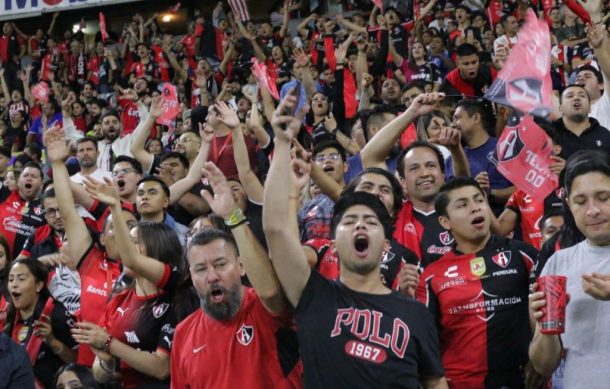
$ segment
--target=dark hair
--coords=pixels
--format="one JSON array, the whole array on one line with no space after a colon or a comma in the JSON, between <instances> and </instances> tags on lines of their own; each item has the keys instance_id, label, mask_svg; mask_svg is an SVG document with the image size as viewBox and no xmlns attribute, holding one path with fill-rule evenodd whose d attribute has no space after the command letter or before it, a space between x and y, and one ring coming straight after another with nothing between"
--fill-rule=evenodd
<instances>
[{"instance_id":1,"label":"dark hair","mask_svg":"<svg viewBox=\"0 0 610 389\"><path fill-rule=\"evenodd\" d=\"M158 183L161 187L167 198L169 199L171 194L170 190L166 183L159 178L155 176L146 176L138 181L136 187L138 187L143 183L149 182L153 182Z\"/></svg>"},{"instance_id":2,"label":"dark hair","mask_svg":"<svg viewBox=\"0 0 610 389\"><path fill-rule=\"evenodd\" d=\"M604 151L600 150L580 150L571 155L567 162L565 169L565 185L566 197L569 196L574 180L578 177L587 173L598 172L610 177L610 155Z\"/></svg>"},{"instance_id":3,"label":"dark hair","mask_svg":"<svg viewBox=\"0 0 610 389\"><path fill-rule=\"evenodd\" d=\"M23 171L24 170L27 168L31 168L36 169L39 171L41 178L42 179L44 179L44 175L43 171L41 167L38 163L32 161L28 161L23 167Z\"/></svg>"},{"instance_id":4,"label":"dark hair","mask_svg":"<svg viewBox=\"0 0 610 389\"><path fill-rule=\"evenodd\" d=\"M5 157L10 159L11 157L11 153L10 149L5 146L0 146L0 155L6 156Z\"/></svg>"},{"instance_id":5,"label":"dark hair","mask_svg":"<svg viewBox=\"0 0 610 389\"><path fill-rule=\"evenodd\" d=\"M579 84L569 84L571 85L567 85L561 92L559 96L560 105L563 101L563 93L569 88L577 87L585 91L585 93L589 101L590 101L591 98L585 88L585 87Z\"/></svg>"},{"instance_id":6,"label":"dark hair","mask_svg":"<svg viewBox=\"0 0 610 389\"><path fill-rule=\"evenodd\" d=\"M432 121L433 118L436 117L443 118L446 126L448 120L446 116L442 111L438 110L433 111L428 113L418 118L416 123L416 127L418 140L428 141L429 136L427 132L427 129Z\"/></svg>"},{"instance_id":7,"label":"dark hair","mask_svg":"<svg viewBox=\"0 0 610 389\"><path fill-rule=\"evenodd\" d=\"M460 4L455 9L456 12L458 9L462 9L463 10L468 14L470 15L473 12L467 6Z\"/></svg>"},{"instance_id":8,"label":"dark hair","mask_svg":"<svg viewBox=\"0 0 610 389\"><path fill-rule=\"evenodd\" d=\"M182 247L179 239L175 231L164 223L150 222L140 222L133 227L138 227L138 235L140 244L143 244L146 251L146 255L159 261L170 265L170 267L181 265L182 251Z\"/></svg>"},{"instance_id":9,"label":"dark hair","mask_svg":"<svg viewBox=\"0 0 610 389\"><path fill-rule=\"evenodd\" d=\"M342 195L335 204L332 217L331 224L332 237L335 238L336 229L343 216L348 209L354 206L361 205L371 209L376 215L384 230L385 238L390 239L394 229L391 218L385 206L377 196L364 192L354 192L347 195Z\"/></svg>"},{"instance_id":10,"label":"dark hair","mask_svg":"<svg viewBox=\"0 0 610 389\"><path fill-rule=\"evenodd\" d=\"M85 137L78 139L76 143L77 145L77 146L83 143L90 142L92 142L96 150L98 150L98 146L97 141L98 140L93 137L89 136L85 136Z\"/></svg>"},{"instance_id":11,"label":"dark hair","mask_svg":"<svg viewBox=\"0 0 610 389\"><path fill-rule=\"evenodd\" d=\"M362 177L366 174L376 174L385 177L390 183L394 200L393 208L391 212L394 218L402 207L403 193L402 188L395 176L383 168L374 167L370 167L363 170L347 185L346 185L342 191L341 196L348 195L356 192L356 189L362 180Z\"/></svg>"},{"instance_id":12,"label":"dark hair","mask_svg":"<svg viewBox=\"0 0 610 389\"><path fill-rule=\"evenodd\" d=\"M35 160L40 160L42 157L42 150L39 144L35 142L29 142L31 143L27 143L24 147L24 149L27 148L30 150L30 154L32 154L35 156Z\"/></svg>"},{"instance_id":13,"label":"dark hair","mask_svg":"<svg viewBox=\"0 0 610 389\"><path fill-rule=\"evenodd\" d=\"M4 248L6 260L5 268L0 269L0 294L7 300L5 301L10 301L10 294L8 290L8 276L9 270L11 266L12 260L11 248L4 234L0 233L0 245Z\"/></svg>"},{"instance_id":14,"label":"dark hair","mask_svg":"<svg viewBox=\"0 0 610 389\"><path fill-rule=\"evenodd\" d=\"M186 252L188 258L188 254L193 246L203 246L217 240L223 240L231 246L235 251L236 256L239 256L239 252L237 244L233 236L229 232L222 230L213 228L209 228L200 231L195 234L188 243Z\"/></svg>"},{"instance_id":15,"label":"dark hair","mask_svg":"<svg viewBox=\"0 0 610 389\"><path fill-rule=\"evenodd\" d=\"M187 158L182 154L178 152L168 152L161 157L160 163L162 163L168 159L178 159L181 164L182 164L184 168L189 169L190 165L190 164Z\"/></svg>"},{"instance_id":16,"label":"dark hair","mask_svg":"<svg viewBox=\"0 0 610 389\"><path fill-rule=\"evenodd\" d=\"M129 163L134 170L136 170L137 173L141 175L143 174L143 170L142 166L140 162L134 158L130 157L126 155L121 155L114 159L113 166L119 163L124 162Z\"/></svg>"},{"instance_id":17,"label":"dark hair","mask_svg":"<svg viewBox=\"0 0 610 389\"><path fill-rule=\"evenodd\" d=\"M577 76L578 75L583 71L591 71L595 76L596 77L599 84L604 84L604 81L602 73L596 68L593 66L589 64L578 67L575 71Z\"/></svg>"},{"instance_id":18,"label":"dark hair","mask_svg":"<svg viewBox=\"0 0 610 389\"><path fill-rule=\"evenodd\" d=\"M500 18L500 23L502 24L503 28L504 26L508 20L509 17L516 17L511 13L507 13Z\"/></svg>"},{"instance_id":19,"label":"dark hair","mask_svg":"<svg viewBox=\"0 0 610 389\"><path fill-rule=\"evenodd\" d=\"M482 126L487 132L491 125L491 115L489 106L481 99L462 99L457 103L456 110L460 107L471 117L475 114L480 114Z\"/></svg>"},{"instance_id":20,"label":"dark hair","mask_svg":"<svg viewBox=\"0 0 610 389\"><path fill-rule=\"evenodd\" d=\"M15 259L11 264L11 268L19 264L24 265L33 276L37 282L42 282L43 286L39 293L39 299L45 300L51 296L47 288L48 271L37 259L31 258ZM10 304L3 331L10 336L12 332L14 322L16 314L16 310L13 304Z\"/></svg>"},{"instance_id":21,"label":"dark hair","mask_svg":"<svg viewBox=\"0 0 610 389\"><path fill-rule=\"evenodd\" d=\"M436 196L434 204L435 206L435 210L438 216L447 216L447 207L450 201L449 195L452 191L466 187L472 186L476 188L483 196L485 195L483 191L477 181L471 177L453 177L441 186L437 195Z\"/></svg>"},{"instance_id":22,"label":"dark hair","mask_svg":"<svg viewBox=\"0 0 610 389\"><path fill-rule=\"evenodd\" d=\"M104 119L105 118L109 116L113 116L120 120L120 115L118 111L114 109L109 109L101 115L100 122L101 123Z\"/></svg>"},{"instance_id":23,"label":"dark hair","mask_svg":"<svg viewBox=\"0 0 610 389\"><path fill-rule=\"evenodd\" d=\"M345 149L337 142L332 140L328 140L319 143L315 145L313 150L312 153L312 157L314 157L318 154L325 150L325 149L332 148L336 149L337 151L340 155L343 162L347 161L346 160L346 154Z\"/></svg>"},{"instance_id":24,"label":"dark hair","mask_svg":"<svg viewBox=\"0 0 610 389\"><path fill-rule=\"evenodd\" d=\"M54 385L55 389L57 387L59 378L62 373L67 372L71 372L75 374L85 389L98 389L99 387L93 375L92 371L84 366L79 365L75 363L71 363L61 366L55 376Z\"/></svg>"},{"instance_id":25,"label":"dark hair","mask_svg":"<svg viewBox=\"0 0 610 389\"><path fill-rule=\"evenodd\" d=\"M467 43L463 43L457 47L456 50L456 54L461 57L466 56L474 55L478 55L478 51L477 49L474 45Z\"/></svg>"},{"instance_id":26,"label":"dark hair","mask_svg":"<svg viewBox=\"0 0 610 389\"><path fill-rule=\"evenodd\" d=\"M416 148L427 148L434 152L437 157L441 172L445 173L445 167L444 158L440 150L433 144L429 142L425 141L418 140L413 142L408 146L402 150L398 157L397 162L397 169L398 173L401 178L405 178L404 171L404 159L407 154L412 150Z\"/></svg>"},{"instance_id":27,"label":"dark hair","mask_svg":"<svg viewBox=\"0 0 610 389\"><path fill-rule=\"evenodd\" d=\"M42 201L43 203L45 199L50 198L56 198L56 194L54 188L52 187L47 189L43 192L43 193L40 200L42 204Z\"/></svg>"},{"instance_id":28,"label":"dark hair","mask_svg":"<svg viewBox=\"0 0 610 389\"><path fill-rule=\"evenodd\" d=\"M404 85L401 90L401 93L403 93L410 89L415 88L419 89L422 93L425 91L425 82L424 82L420 80L415 80Z\"/></svg>"}]
</instances>

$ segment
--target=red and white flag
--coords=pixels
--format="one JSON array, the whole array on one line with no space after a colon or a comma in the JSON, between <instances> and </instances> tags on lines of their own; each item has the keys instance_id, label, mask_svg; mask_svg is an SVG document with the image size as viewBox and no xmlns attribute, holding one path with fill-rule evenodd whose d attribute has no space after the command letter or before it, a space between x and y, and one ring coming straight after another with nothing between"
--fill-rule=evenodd
<instances>
[{"instance_id":1,"label":"red and white flag","mask_svg":"<svg viewBox=\"0 0 610 389\"><path fill-rule=\"evenodd\" d=\"M269 73L265 64L259 61L255 57L252 60L252 70L254 74L258 81L260 87L265 89L275 98L273 99L279 100L279 95L277 87L276 80L271 77Z\"/></svg>"},{"instance_id":2,"label":"red and white flag","mask_svg":"<svg viewBox=\"0 0 610 389\"><path fill-rule=\"evenodd\" d=\"M375 6L381 10L383 13L383 0L372 0Z\"/></svg>"},{"instance_id":3,"label":"red and white flag","mask_svg":"<svg viewBox=\"0 0 610 389\"><path fill-rule=\"evenodd\" d=\"M41 82L37 84L32 88L32 95L38 100L43 103L44 103L48 102L50 93L49 85L45 82Z\"/></svg>"},{"instance_id":4,"label":"red and white flag","mask_svg":"<svg viewBox=\"0 0 610 389\"><path fill-rule=\"evenodd\" d=\"M554 155L552 142L544 130L535 123L529 114L521 118L514 114L509 120L497 143L495 155L489 157L496 166L498 171L520 189L534 198L543 199L550 193L557 188L559 183L558 176L549 170L550 165L556 162L550 157Z\"/></svg>"},{"instance_id":5,"label":"red and white flag","mask_svg":"<svg viewBox=\"0 0 610 389\"><path fill-rule=\"evenodd\" d=\"M552 84L550 75L551 55L551 44L548 24L538 19L531 9L527 12L525 24L519 33L519 40L511 50L507 60L494 82L487 91L484 96L487 100L512 107L521 112L529 113L536 116L545 117L549 114L552 108Z\"/></svg>"},{"instance_id":6,"label":"red and white flag","mask_svg":"<svg viewBox=\"0 0 610 389\"><path fill-rule=\"evenodd\" d=\"M580 17L585 24L591 24L592 22L590 16L586 10L575 0L565 0L564 2L567 7L578 16Z\"/></svg>"},{"instance_id":7,"label":"red and white flag","mask_svg":"<svg viewBox=\"0 0 610 389\"><path fill-rule=\"evenodd\" d=\"M101 11L99 14L99 19L100 29L102 40L103 41L105 42L109 37L109 36L106 29L106 23L105 16Z\"/></svg>"},{"instance_id":8,"label":"red and white flag","mask_svg":"<svg viewBox=\"0 0 610 389\"><path fill-rule=\"evenodd\" d=\"M245 0L228 0L228 3L233 12L233 13L240 21L245 22L250 20L250 17L247 5Z\"/></svg>"},{"instance_id":9,"label":"red and white flag","mask_svg":"<svg viewBox=\"0 0 610 389\"><path fill-rule=\"evenodd\" d=\"M174 119L178 116L180 108L178 103L177 88L173 85L169 83L164 83L162 89L162 113L157 120L157 123L163 125L168 126L172 126Z\"/></svg>"}]
</instances>

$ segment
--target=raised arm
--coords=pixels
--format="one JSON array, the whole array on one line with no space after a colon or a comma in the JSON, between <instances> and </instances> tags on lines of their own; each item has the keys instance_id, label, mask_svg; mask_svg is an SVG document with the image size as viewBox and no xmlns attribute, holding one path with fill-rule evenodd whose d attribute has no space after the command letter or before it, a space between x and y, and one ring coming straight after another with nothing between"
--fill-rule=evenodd
<instances>
[{"instance_id":1,"label":"raised arm","mask_svg":"<svg viewBox=\"0 0 610 389\"><path fill-rule=\"evenodd\" d=\"M33 107L35 103L35 99L31 91L30 87L31 73L33 69L32 65L27 65L24 71L19 74L19 77L23 84L24 92L24 97L30 106ZM9 97L10 99L10 94Z\"/></svg>"},{"instance_id":2,"label":"raised arm","mask_svg":"<svg viewBox=\"0 0 610 389\"><path fill-rule=\"evenodd\" d=\"M58 127L51 127L45 131L43 138L47 153L47 158L51 161L53 173L54 186L57 198L61 200L58 203L59 210L65 222L65 229L66 235L70 243L68 247L70 263L65 264L72 269L76 269L79 261L85 254L92 244L92 239L86 226L83 220L76 209L74 198L70 186L70 180L68 171L66 167L65 162L69 155L69 150L66 141L66 137L63 129Z\"/></svg>"},{"instance_id":3,"label":"raised arm","mask_svg":"<svg viewBox=\"0 0 610 389\"><path fill-rule=\"evenodd\" d=\"M364 168L373 167L379 167L387 169L385 161L389 154L392 148L396 143L405 129L418 117L434 110L437 104L444 96L444 94L438 93L430 93L420 95L415 99L407 110L389 123L373 136L362 150L360 154Z\"/></svg>"},{"instance_id":4,"label":"raised arm","mask_svg":"<svg viewBox=\"0 0 610 389\"><path fill-rule=\"evenodd\" d=\"M152 154L145 150L145 144L150 135L152 125L144 128L135 135L131 144L130 151L135 158L140 162L145 172L149 172L154 162L154 157ZM162 114L162 103L163 99L162 96L156 96L152 101L149 113L149 117L145 120L155 120Z\"/></svg>"},{"instance_id":5,"label":"raised arm","mask_svg":"<svg viewBox=\"0 0 610 389\"><path fill-rule=\"evenodd\" d=\"M318 17L318 15L314 13L301 21L297 26L297 32L302 36L307 36L308 32L307 27L310 22Z\"/></svg>"},{"instance_id":6,"label":"raised arm","mask_svg":"<svg viewBox=\"0 0 610 389\"><path fill-rule=\"evenodd\" d=\"M10 99L11 94L9 93L8 86L7 84L4 76L5 70L4 68L0 68L0 84L3 96L5 97L5 102L6 100L7 104Z\"/></svg>"},{"instance_id":7,"label":"raised arm","mask_svg":"<svg viewBox=\"0 0 610 389\"><path fill-rule=\"evenodd\" d=\"M214 213L223 218L226 225L230 228L238 247L241 260L249 280L265 308L272 313L280 313L285 311L287 304L282 288L267 253L255 237L245 221L245 217L235 202L230 188L222 172L213 163L207 162L203 170L204 174L208 180L214 192L213 197L208 191L202 191L202 195L210 205Z\"/></svg>"},{"instance_id":8,"label":"raised arm","mask_svg":"<svg viewBox=\"0 0 610 389\"><path fill-rule=\"evenodd\" d=\"M141 276L156 285L161 281L165 273L165 264L155 259L142 254L138 250L136 246L132 241L126 219L123 213L120 199L117 192L109 178L104 178L104 182L100 182L89 177L85 177L85 186L89 194L95 199L108 205L112 215L114 234L121 260L123 265L128 267Z\"/></svg>"},{"instance_id":9,"label":"raised arm","mask_svg":"<svg viewBox=\"0 0 610 389\"><path fill-rule=\"evenodd\" d=\"M291 140L299 130L305 110L301 110L296 117L288 116L283 114L287 109L291 112L296 105L296 97L290 92L280 104L275 113L272 123L275 134L275 148L274 155L266 182L264 193L263 218L263 226L273 266L288 300L296 308L310 275L311 270L304 254L298 237L293 234L294 226L286 226L287 216L290 209L289 200L291 187L290 148Z\"/></svg>"},{"instance_id":10,"label":"raised arm","mask_svg":"<svg viewBox=\"0 0 610 389\"><path fill-rule=\"evenodd\" d=\"M288 4L288 2L285 2L283 8L283 20L281 28L279 32L279 34L281 38L285 38L287 34L289 26L290 16L290 12Z\"/></svg>"},{"instance_id":11,"label":"raised arm","mask_svg":"<svg viewBox=\"0 0 610 389\"><path fill-rule=\"evenodd\" d=\"M201 170L208 158L210 145L214 138L214 130L205 124L200 124L200 134L202 142L197 156L190 167L187 176L171 185L170 190L170 204L173 204L177 202L195 185L201 180Z\"/></svg>"},{"instance_id":12,"label":"raised arm","mask_svg":"<svg viewBox=\"0 0 610 389\"><path fill-rule=\"evenodd\" d=\"M302 79L307 95L308 102L312 98L315 91L314 83L312 74L309 66L310 64L310 60L303 48L295 48L293 51L293 58L298 64L301 68Z\"/></svg>"},{"instance_id":13,"label":"raised arm","mask_svg":"<svg viewBox=\"0 0 610 389\"><path fill-rule=\"evenodd\" d=\"M610 94L610 38L604 24L597 24L594 26L587 26L587 33L590 45L593 49L600 69L603 75L604 83L604 93Z\"/></svg>"}]
</instances>

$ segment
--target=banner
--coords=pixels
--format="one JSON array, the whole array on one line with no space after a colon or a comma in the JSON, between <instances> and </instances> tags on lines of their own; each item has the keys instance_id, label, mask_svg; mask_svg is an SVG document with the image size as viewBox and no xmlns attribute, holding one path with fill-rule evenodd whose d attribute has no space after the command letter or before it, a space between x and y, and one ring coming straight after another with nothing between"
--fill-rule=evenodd
<instances>
[{"instance_id":1,"label":"banner","mask_svg":"<svg viewBox=\"0 0 610 389\"><path fill-rule=\"evenodd\" d=\"M21 18L37 16L43 13L51 13L66 10L71 10L89 7L111 5L140 1L143 0L0 0L0 20L9 20Z\"/></svg>"},{"instance_id":2,"label":"banner","mask_svg":"<svg viewBox=\"0 0 610 389\"><path fill-rule=\"evenodd\" d=\"M41 82L37 84L31 89L31 91L33 96L38 100L43 103L49 102L48 101L50 92L49 87L46 82Z\"/></svg>"},{"instance_id":3,"label":"banner","mask_svg":"<svg viewBox=\"0 0 610 389\"><path fill-rule=\"evenodd\" d=\"M103 12L99 12L99 24L101 35L102 40L105 44L106 41L109 37L108 33L106 29L106 23L105 16Z\"/></svg>"},{"instance_id":4,"label":"banner","mask_svg":"<svg viewBox=\"0 0 610 389\"><path fill-rule=\"evenodd\" d=\"M178 103L177 90L175 86L169 83L164 83L162 89L162 94L163 98L162 107L162 113L157 120L157 123L163 125L168 126L172 126L174 119L178 116L180 108Z\"/></svg>"},{"instance_id":5,"label":"banner","mask_svg":"<svg viewBox=\"0 0 610 389\"><path fill-rule=\"evenodd\" d=\"M543 21L539 21L534 12L530 9L527 14L525 24L519 32L519 40L511 50L507 60L496 79L485 94L484 99L512 107L521 112L529 113L536 116L545 117L550 113L552 106L552 84L550 75L551 53L550 35L548 25Z\"/></svg>"},{"instance_id":6,"label":"banner","mask_svg":"<svg viewBox=\"0 0 610 389\"><path fill-rule=\"evenodd\" d=\"M558 176L550 171L549 166L556 161L550 158L553 154L553 147L552 142L543 129L538 126L529 115L525 115L522 119L514 114L509 120L497 143L495 155L488 157L496 166L498 171L520 189L534 198L543 199L558 187Z\"/></svg>"}]
</instances>

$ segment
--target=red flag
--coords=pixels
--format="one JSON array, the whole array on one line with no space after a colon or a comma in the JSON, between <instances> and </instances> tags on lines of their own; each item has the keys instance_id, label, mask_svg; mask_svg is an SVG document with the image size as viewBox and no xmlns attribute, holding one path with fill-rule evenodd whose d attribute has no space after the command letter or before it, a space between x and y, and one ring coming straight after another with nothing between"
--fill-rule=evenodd
<instances>
[{"instance_id":1,"label":"red flag","mask_svg":"<svg viewBox=\"0 0 610 389\"><path fill-rule=\"evenodd\" d=\"M373 0L374 5L378 8L383 12L383 0Z\"/></svg>"},{"instance_id":2,"label":"red flag","mask_svg":"<svg viewBox=\"0 0 610 389\"><path fill-rule=\"evenodd\" d=\"M48 84L45 82L40 82L33 87L31 91L32 91L32 95L38 100L43 103L49 102L48 101L50 92Z\"/></svg>"},{"instance_id":3,"label":"red flag","mask_svg":"<svg viewBox=\"0 0 610 389\"><path fill-rule=\"evenodd\" d=\"M484 97L489 100L500 104L510 106L521 112L530 113L536 116L546 117L550 112L552 107L552 84L550 75L551 55L550 35L548 25L543 21L539 21L533 11L529 8L525 24L519 33L519 42L512 48L507 61L494 82L487 91Z\"/></svg>"},{"instance_id":4,"label":"red flag","mask_svg":"<svg viewBox=\"0 0 610 389\"><path fill-rule=\"evenodd\" d=\"M277 100L279 100L279 94L277 88L276 82L270 75L265 64L260 62L256 58L252 58L252 70L259 83L260 87L264 88Z\"/></svg>"},{"instance_id":5,"label":"red flag","mask_svg":"<svg viewBox=\"0 0 610 389\"><path fill-rule=\"evenodd\" d=\"M250 18L247 5L245 1L246 0L228 0L228 3L233 12L233 14L243 22L250 20Z\"/></svg>"},{"instance_id":6,"label":"red flag","mask_svg":"<svg viewBox=\"0 0 610 389\"><path fill-rule=\"evenodd\" d=\"M489 20L492 27L496 25L501 19L503 15L503 6L501 1L499 0L491 0L488 5L487 10Z\"/></svg>"},{"instance_id":7,"label":"red flag","mask_svg":"<svg viewBox=\"0 0 610 389\"><path fill-rule=\"evenodd\" d=\"M99 20L101 36L103 41L105 42L109 37L109 36L106 29L106 23L105 16L101 11L99 14Z\"/></svg>"},{"instance_id":8,"label":"red flag","mask_svg":"<svg viewBox=\"0 0 610 389\"><path fill-rule=\"evenodd\" d=\"M164 83L162 89L162 94L163 98L162 107L162 113L157 120L157 123L162 125L169 126L173 124L174 119L178 116L179 112L179 106L177 94L177 90L175 86L169 83Z\"/></svg>"},{"instance_id":9,"label":"red flag","mask_svg":"<svg viewBox=\"0 0 610 389\"><path fill-rule=\"evenodd\" d=\"M542 6L545 19L550 26L552 22L550 19L550 12L554 5L554 0L542 0Z\"/></svg>"},{"instance_id":10,"label":"red flag","mask_svg":"<svg viewBox=\"0 0 610 389\"><path fill-rule=\"evenodd\" d=\"M591 24L592 22L590 16L586 10L575 0L564 0L565 4L567 5L569 9L582 19L585 24Z\"/></svg>"},{"instance_id":11,"label":"red flag","mask_svg":"<svg viewBox=\"0 0 610 389\"><path fill-rule=\"evenodd\" d=\"M549 167L554 161L551 157L553 153L552 142L543 129L538 126L529 115L525 115L520 121L517 116L512 116L497 143L496 154L492 160L499 172L519 188L534 198L544 199L550 193L558 187L558 176L550 171Z\"/></svg>"},{"instance_id":12,"label":"red flag","mask_svg":"<svg viewBox=\"0 0 610 389\"><path fill-rule=\"evenodd\" d=\"M169 8L169 11L173 13L179 12L178 11L181 7L181 3L179 2L177 3L173 6Z\"/></svg>"}]
</instances>

